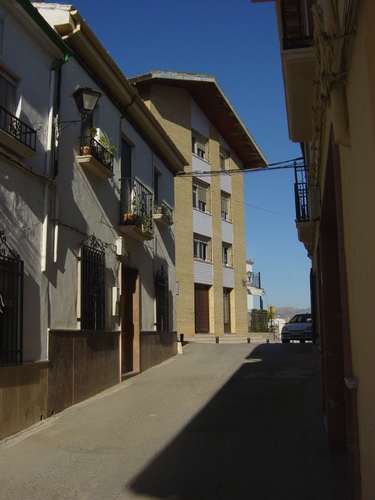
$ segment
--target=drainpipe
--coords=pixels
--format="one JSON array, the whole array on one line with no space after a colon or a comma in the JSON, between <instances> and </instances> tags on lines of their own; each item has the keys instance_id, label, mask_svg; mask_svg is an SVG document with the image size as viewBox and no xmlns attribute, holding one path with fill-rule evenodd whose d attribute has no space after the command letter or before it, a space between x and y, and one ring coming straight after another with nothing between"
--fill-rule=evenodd
<instances>
[{"instance_id":1,"label":"drainpipe","mask_svg":"<svg viewBox=\"0 0 375 500\"><path fill-rule=\"evenodd\" d=\"M64 58L53 65L50 71L49 100L48 110L48 122L47 137L46 154L45 173L47 177L53 177L53 156L54 146L53 142L54 138L54 106L56 83L56 72L68 59L67 54ZM50 187L45 183L44 189L43 210L42 233L41 264L41 271L45 272L47 268L48 233L49 217ZM56 254L56 244L58 231L57 224L55 224L54 233L54 262L56 262L55 258ZM55 199L55 211L56 209L56 201ZM57 219L56 213L55 218Z\"/></svg>"},{"instance_id":2,"label":"drainpipe","mask_svg":"<svg viewBox=\"0 0 375 500\"><path fill-rule=\"evenodd\" d=\"M52 169L52 151L53 143L52 145L53 135L53 106L54 102L55 76L55 71L52 69L50 73L49 103L48 121L47 140L46 160L45 171L46 176L50 176ZM48 216L49 194L49 187L46 183L44 187L43 220L42 225L42 240L41 263L41 268L42 272L46 272L47 262L47 249L48 227L49 218Z\"/></svg>"}]
</instances>

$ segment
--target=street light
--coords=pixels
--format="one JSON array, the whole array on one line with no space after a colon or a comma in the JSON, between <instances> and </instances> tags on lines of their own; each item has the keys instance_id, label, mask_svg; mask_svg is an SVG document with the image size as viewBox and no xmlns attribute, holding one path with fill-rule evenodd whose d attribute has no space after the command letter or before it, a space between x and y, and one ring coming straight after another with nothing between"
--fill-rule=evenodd
<instances>
[{"instance_id":1,"label":"street light","mask_svg":"<svg viewBox=\"0 0 375 500\"><path fill-rule=\"evenodd\" d=\"M78 111L81 115L83 120L89 115L93 112L102 93L95 91L90 88L85 88L79 87L73 92L72 97L74 98Z\"/></svg>"},{"instance_id":2,"label":"street light","mask_svg":"<svg viewBox=\"0 0 375 500\"><path fill-rule=\"evenodd\" d=\"M81 115L81 119L77 120L59 121L58 125L59 130L63 130L71 124L85 121L93 112L95 108L102 93L91 89L87 87L78 87L70 96L74 98L79 114ZM61 128L61 124L66 124L65 127Z\"/></svg>"}]
</instances>

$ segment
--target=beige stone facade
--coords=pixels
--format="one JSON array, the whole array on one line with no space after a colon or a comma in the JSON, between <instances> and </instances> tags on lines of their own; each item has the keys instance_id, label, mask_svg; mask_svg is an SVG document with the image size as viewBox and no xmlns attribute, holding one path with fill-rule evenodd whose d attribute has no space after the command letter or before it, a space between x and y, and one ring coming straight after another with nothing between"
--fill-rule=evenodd
<instances>
[{"instance_id":1,"label":"beige stone facade","mask_svg":"<svg viewBox=\"0 0 375 500\"><path fill-rule=\"evenodd\" d=\"M220 337L225 334L246 335L248 327L247 314L247 290L243 283L246 277L246 248L243 175L239 172L245 167L265 165L264 157L218 86L214 78L200 75L154 72L130 79L136 85L140 95L189 163L184 174L175 177L175 227L176 247L177 331L189 336L201 333L213 334ZM204 191L204 206L194 205L193 192L195 183ZM204 145L205 153L194 151L192 138L195 132ZM240 146L234 141L232 133L236 127L243 134L245 146ZM231 173L221 170L221 150L227 153L225 169ZM223 195L228 202L230 212L223 214L222 203ZM234 114L234 123L228 123L230 113ZM195 246L194 241L199 238L203 239ZM212 172L201 176L199 172Z\"/></svg>"},{"instance_id":2,"label":"beige stone facade","mask_svg":"<svg viewBox=\"0 0 375 500\"><path fill-rule=\"evenodd\" d=\"M323 408L331 451L346 453L348 464L348 499L375 499L375 401L374 368L375 340L373 323L375 295L375 269L374 265L375 239L375 167L375 5L373 0L346 2L339 0L298 1L304 15L291 18L292 1L275 2L281 38L281 52L290 140L303 144L306 167L307 217L297 219L298 237L305 246L312 263L311 283L313 319L323 367ZM297 198L297 206L303 201Z\"/></svg>"}]
</instances>

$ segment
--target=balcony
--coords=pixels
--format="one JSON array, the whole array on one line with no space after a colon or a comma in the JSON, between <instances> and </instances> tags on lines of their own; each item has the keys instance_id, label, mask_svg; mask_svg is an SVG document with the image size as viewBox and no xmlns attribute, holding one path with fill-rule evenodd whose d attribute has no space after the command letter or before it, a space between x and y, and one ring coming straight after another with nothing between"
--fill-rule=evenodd
<instances>
[{"instance_id":1,"label":"balcony","mask_svg":"<svg viewBox=\"0 0 375 500\"><path fill-rule=\"evenodd\" d=\"M88 169L95 174L100 176L109 178L113 176L113 170L114 156L112 152L92 136L88 136L86 137L81 137L81 148L80 146L81 155L77 156L77 160L83 167Z\"/></svg>"},{"instance_id":2,"label":"balcony","mask_svg":"<svg viewBox=\"0 0 375 500\"><path fill-rule=\"evenodd\" d=\"M280 2L283 32L283 50L298 49L304 48L312 46L313 36L313 22L311 8L315 1L313 0L285 0Z\"/></svg>"},{"instance_id":3,"label":"balcony","mask_svg":"<svg viewBox=\"0 0 375 500\"><path fill-rule=\"evenodd\" d=\"M156 223L160 223L160 225L169 226L173 225L173 209L168 205L165 202L161 201L163 202L158 202L154 204L153 219Z\"/></svg>"},{"instance_id":4,"label":"balcony","mask_svg":"<svg viewBox=\"0 0 375 500\"><path fill-rule=\"evenodd\" d=\"M290 139L294 142L309 142L312 137L312 127L311 112L313 101L313 85L316 67L316 56L312 45L313 39L313 22L311 10L314 0L283 0L278 6L278 21L282 32L281 49L281 54L289 132Z\"/></svg>"},{"instance_id":5,"label":"balcony","mask_svg":"<svg viewBox=\"0 0 375 500\"><path fill-rule=\"evenodd\" d=\"M303 167L295 167L295 182L294 186L295 194L296 223L298 234L298 239L302 242L309 253L312 249L312 244L314 236L314 222L311 220L309 208L309 194L306 177L306 169L304 165Z\"/></svg>"},{"instance_id":6,"label":"balcony","mask_svg":"<svg viewBox=\"0 0 375 500\"><path fill-rule=\"evenodd\" d=\"M246 273L247 277L247 279L242 283L246 286L249 293L254 296L260 296L260 297L264 294L264 290L261 286L261 283L260 272L256 273L256 272L249 271Z\"/></svg>"},{"instance_id":7,"label":"balcony","mask_svg":"<svg viewBox=\"0 0 375 500\"><path fill-rule=\"evenodd\" d=\"M36 155L36 131L34 130L9 112L6 108L0 105L0 145L4 147L13 154L21 158L30 158Z\"/></svg>"},{"instance_id":8,"label":"balcony","mask_svg":"<svg viewBox=\"0 0 375 500\"><path fill-rule=\"evenodd\" d=\"M119 230L123 233L139 241L149 240L153 238L153 193L145 187L142 183L135 178L121 178L121 216Z\"/></svg>"}]
</instances>

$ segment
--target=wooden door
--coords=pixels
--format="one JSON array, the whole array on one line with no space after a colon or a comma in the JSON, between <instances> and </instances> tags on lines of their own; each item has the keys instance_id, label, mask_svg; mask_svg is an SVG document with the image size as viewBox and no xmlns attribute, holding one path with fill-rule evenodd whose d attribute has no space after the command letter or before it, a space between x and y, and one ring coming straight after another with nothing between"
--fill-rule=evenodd
<instances>
[{"instance_id":1,"label":"wooden door","mask_svg":"<svg viewBox=\"0 0 375 500\"><path fill-rule=\"evenodd\" d=\"M209 287L204 285L195 285L195 333L209 333Z\"/></svg>"}]
</instances>

